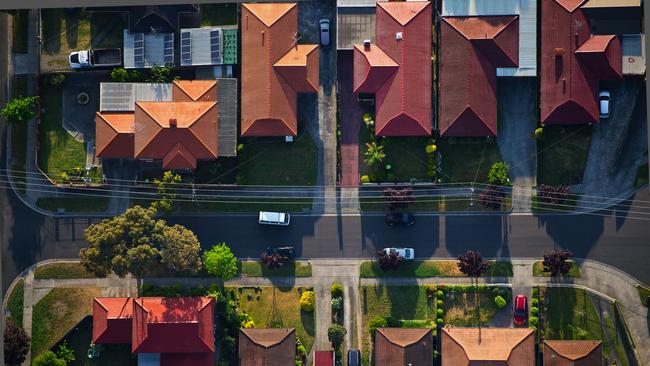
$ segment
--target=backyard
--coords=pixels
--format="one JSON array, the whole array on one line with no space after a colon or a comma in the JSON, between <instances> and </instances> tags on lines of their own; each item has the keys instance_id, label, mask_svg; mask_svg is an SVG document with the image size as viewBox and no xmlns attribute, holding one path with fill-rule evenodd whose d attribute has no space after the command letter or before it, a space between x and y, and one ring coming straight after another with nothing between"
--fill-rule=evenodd
<instances>
[{"instance_id":1,"label":"backyard","mask_svg":"<svg viewBox=\"0 0 650 366\"><path fill-rule=\"evenodd\" d=\"M237 25L237 4L202 4L200 8L201 10L201 26Z\"/></svg>"},{"instance_id":2,"label":"backyard","mask_svg":"<svg viewBox=\"0 0 650 366\"><path fill-rule=\"evenodd\" d=\"M561 126L546 126L541 137L537 141L537 184L560 185L566 185L581 184L591 142L592 128L590 125L583 125Z\"/></svg>"},{"instance_id":3,"label":"backyard","mask_svg":"<svg viewBox=\"0 0 650 366\"><path fill-rule=\"evenodd\" d=\"M440 177L444 183L469 183L474 182L483 183L487 183L487 175L490 168L495 162L502 160L499 151L498 146L494 140L480 139L467 139L443 138L437 141L438 150L442 156Z\"/></svg>"}]
</instances>

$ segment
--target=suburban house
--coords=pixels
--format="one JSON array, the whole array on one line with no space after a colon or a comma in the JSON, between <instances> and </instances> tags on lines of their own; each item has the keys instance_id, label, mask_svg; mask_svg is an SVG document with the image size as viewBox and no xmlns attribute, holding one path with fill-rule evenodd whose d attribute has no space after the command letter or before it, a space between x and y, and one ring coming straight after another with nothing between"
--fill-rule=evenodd
<instances>
[{"instance_id":1,"label":"suburban house","mask_svg":"<svg viewBox=\"0 0 650 366\"><path fill-rule=\"evenodd\" d=\"M432 74L431 70L432 42L431 26L432 12L431 2L426 1L411 1L407 2L378 2L376 6L375 25L375 44L368 39L362 44L354 45L353 52L354 64L353 89L354 93L370 93L375 95L375 136L430 136L432 129Z\"/></svg>"},{"instance_id":2,"label":"suburban house","mask_svg":"<svg viewBox=\"0 0 650 366\"><path fill-rule=\"evenodd\" d=\"M214 365L215 359L214 319L215 303L214 298L204 297L185 297L179 298L145 297L143 298L94 298L93 303L93 325L92 342L98 344L131 344L132 352L138 355L138 365L158 366Z\"/></svg>"},{"instance_id":3,"label":"suburban house","mask_svg":"<svg viewBox=\"0 0 650 366\"><path fill-rule=\"evenodd\" d=\"M553 0L542 2L541 13L542 18L541 47L541 124L583 124L599 122L599 109L598 102L599 84L600 80L618 79L622 78L622 52L621 39L616 35L591 35L589 22L581 7L586 2L582 0Z\"/></svg>"},{"instance_id":4,"label":"suburban house","mask_svg":"<svg viewBox=\"0 0 650 366\"><path fill-rule=\"evenodd\" d=\"M295 329L269 328L253 328L247 329L241 328L239 335L239 366L275 366L294 365L296 354L296 338Z\"/></svg>"},{"instance_id":5,"label":"suburban house","mask_svg":"<svg viewBox=\"0 0 650 366\"><path fill-rule=\"evenodd\" d=\"M468 366L480 364L497 364L503 366L535 366L535 341L533 329L527 328L463 328L443 327L441 337L441 366Z\"/></svg>"},{"instance_id":6,"label":"suburban house","mask_svg":"<svg viewBox=\"0 0 650 366\"><path fill-rule=\"evenodd\" d=\"M298 20L298 7L296 3L254 3L241 6L242 59L241 68L241 136L297 136L298 122L297 93L317 93L319 88L319 46L315 44L298 44L299 36L297 32Z\"/></svg>"},{"instance_id":7,"label":"suburban house","mask_svg":"<svg viewBox=\"0 0 650 366\"><path fill-rule=\"evenodd\" d=\"M407 328L377 328L375 332L373 361L375 365L389 366L420 365L433 365L433 351L434 347L431 329Z\"/></svg>"},{"instance_id":8,"label":"suburban house","mask_svg":"<svg viewBox=\"0 0 650 366\"><path fill-rule=\"evenodd\" d=\"M544 340L544 366L580 366L601 365L603 361L602 349L602 345L601 341L593 340Z\"/></svg>"},{"instance_id":9,"label":"suburban house","mask_svg":"<svg viewBox=\"0 0 650 366\"><path fill-rule=\"evenodd\" d=\"M220 156L234 156L236 145L236 79L219 79L213 80L174 81L170 84L128 83L101 83L100 88L100 111L96 113L95 153L98 158L131 158L149 161L160 161L164 169L195 169L199 160L212 160Z\"/></svg>"}]
</instances>

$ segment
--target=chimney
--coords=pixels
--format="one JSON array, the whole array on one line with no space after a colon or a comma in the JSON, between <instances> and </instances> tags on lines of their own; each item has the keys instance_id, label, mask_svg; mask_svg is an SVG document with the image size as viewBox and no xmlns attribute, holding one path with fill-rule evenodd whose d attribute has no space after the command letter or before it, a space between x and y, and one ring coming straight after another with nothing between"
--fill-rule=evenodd
<instances>
[{"instance_id":1,"label":"chimney","mask_svg":"<svg viewBox=\"0 0 650 366\"><path fill-rule=\"evenodd\" d=\"M174 118L170 118L169 120L169 124L170 128L176 128L177 126L177 120Z\"/></svg>"},{"instance_id":2,"label":"chimney","mask_svg":"<svg viewBox=\"0 0 650 366\"><path fill-rule=\"evenodd\" d=\"M562 48L554 48L554 53L556 57L561 57L563 55L564 51L564 49Z\"/></svg>"},{"instance_id":3,"label":"chimney","mask_svg":"<svg viewBox=\"0 0 650 366\"><path fill-rule=\"evenodd\" d=\"M371 46L371 41L370 39L366 39L363 41L364 49L365 50L369 50Z\"/></svg>"}]
</instances>

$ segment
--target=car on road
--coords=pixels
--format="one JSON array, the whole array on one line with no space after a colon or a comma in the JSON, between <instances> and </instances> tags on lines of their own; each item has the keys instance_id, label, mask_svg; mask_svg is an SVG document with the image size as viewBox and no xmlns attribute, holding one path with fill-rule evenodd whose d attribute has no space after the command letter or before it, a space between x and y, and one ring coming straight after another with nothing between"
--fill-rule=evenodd
<instances>
[{"instance_id":1,"label":"car on road","mask_svg":"<svg viewBox=\"0 0 650 366\"><path fill-rule=\"evenodd\" d=\"M401 225L406 226L410 226L414 225L415 221L414 215L409 213L402 213L390 212L385 215L385 221L387 225L392 226Z\"/></svg>"},{"instance_id":2,"label":"car on road","mask_svg":"<svg viewBox=\"0 0 650 366\"><path fill-rule=\"evenodd\" d=\"M513 322L516 325L523 325L526 323L528 316L528 307L527 296L520 294L516 296L514 303L514 307Z\"/></svg>"},{"instance_id":3,"label":"car on road","mask_svg":"<svg viewBox=\"0 0 650 366\"><path fill-rule=\"evenodd\" d=\"M286 226L290 224L290 213L275 212L265 211L260 211L258 220L259 224L267 225Z\"/></svg>"},{"instance_id":4,"label":"car on road","mask_svg":"<svg viewBox=\"0 0 650 366\"><path fill-rule=\"evenodd\" d=\"M599 100L600 118L607 119L610 115L610 103L611 99L609 91L600 91L599 96Z\"/></svg>"},{"instance_id":5,"label":"car on road","mask_svg":"<svg viewBox=\"0 0 650 366\"><path fill-rule=\"evenodd\" d=\"M266 254L269 255L277 254L281 256L282 258L287 259L293 259L295 256L295 251L294 247L290 246L285 246L281 247L267 247L265 251Z\"/></svg>"},{"instance_id":6,"label":"car on road","mask_svg":"<svg viewBox=\"0 0 650 366\"><path fill-rule=\"evenodd\" d=\"M357 349L349 349L348 352L347 359L348 357L347 365L350 366L359 366L361 365L360 356L360 351Z\"/></svg>"},{"instance_id":7,"label":"car on road","mask_svg":"<svg viewBox=\"0 0 650 366\"><path fill-rule=\"evenodd\" d=\"M412 248L385 248L381 250L387 254L389 254L392 250L396 251L398 255L402 257L406 260L413 260L415 256L414 255L414 249Z\"/></svg>"},{"instance_id":8,"label":"car on road","mask_svg":"<svg viewBox=\"0 0 650 366\"><path fill-rule=\"evenodd\" d=\"M320 29L320 42L323 47L328 47L330 44L330 20L326 18L322 18L324 19L320 19L319 23Z\"/></svg>"}]
</instances>

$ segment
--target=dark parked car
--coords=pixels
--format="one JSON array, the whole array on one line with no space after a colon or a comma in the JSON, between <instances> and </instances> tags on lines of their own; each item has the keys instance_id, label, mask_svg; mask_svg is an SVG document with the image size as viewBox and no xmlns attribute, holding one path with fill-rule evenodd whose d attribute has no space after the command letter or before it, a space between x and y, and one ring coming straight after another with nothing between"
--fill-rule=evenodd
<instances>
[{"instance_id":1,"label":"dark parked car","mask_svg":"<svg viewBox=\"0 0 650 366\"><path fill-rule=\"evenodd\" d=\"M415 219L413 214L407 213L387 213L385 217L386 224L390 226L401 225L407 226L411 226L415 223Z\"/></svg>"},{"instance_id":2,"label":"dark parked car","mask_svg":"<svg viewBox=\"0 0 650 366\"><path fill-rule=\"evenodd\" d=\"M516 325L523 325L526 323L528 315L528 310L527 297L521 294L516 296L514 304L514 308L513 323Z\"/></svg>"},{"instance_id":3,"label":"dark parked car","mask_svg":"<svg viewBox=\"0 0 650 366\"><path fill-rule=\"evenodd\" d=\"M295 252L294 247L289 246L285 246L283 247L267 247L265 251L267 255L277 254L281 256L283 258L289 259L293 259L295 256Z\"/></svg>"},{"instance_id":4,"label":"dark parked car","mask_svg":"<svg viewBox=\"0 0 650 366\"><path fill-rule=\"evenodd\" d=\"M360 356L360 351L357 349L349 349L348 352L348 361L347 365L350 366L359 366L361 365Z\"/></svg>"}]
</instances>

